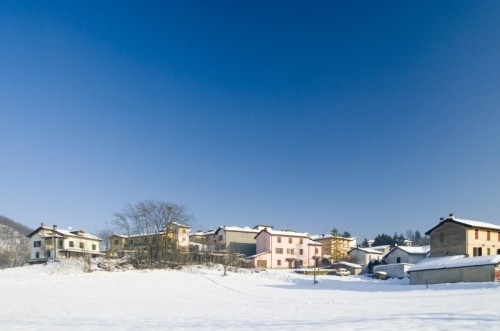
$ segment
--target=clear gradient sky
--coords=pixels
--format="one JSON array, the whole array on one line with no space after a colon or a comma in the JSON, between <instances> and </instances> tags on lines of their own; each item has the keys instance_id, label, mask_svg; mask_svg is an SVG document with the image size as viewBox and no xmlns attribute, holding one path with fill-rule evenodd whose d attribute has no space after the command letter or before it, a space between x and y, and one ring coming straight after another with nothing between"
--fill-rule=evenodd
<instances>
[{"instance_id":1,"label":"clear gradient sky","mask_svg":"<svg viewBox=\"0 0 500 331\"><path fill-rule=\"evenodd\" d=\"M427 231L451 211L458 217L500 223L500 1L402 1L0 1L0 214L34 228L42 222L92 232L113 221L113 213L122 210L125 204L150 199L184 204L196 218L195 229L263 224L315 234L328 233L334 227L362 238L411 230Z\"/></svg>"}]
</instances>

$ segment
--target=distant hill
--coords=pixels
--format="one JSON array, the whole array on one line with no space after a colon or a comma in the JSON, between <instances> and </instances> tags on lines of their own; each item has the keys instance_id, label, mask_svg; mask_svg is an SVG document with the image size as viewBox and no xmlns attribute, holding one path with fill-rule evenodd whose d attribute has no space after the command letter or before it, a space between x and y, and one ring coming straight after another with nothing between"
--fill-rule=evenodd
<instances>
[{"instance_id":1,"label":"distant hill","mask_svg":"<svg viewBox=\"0 0 500 331\"><path fill-rule=\"evenodd\" d=\"M4 225L12 228L21 234L25 236L29 234L34 230L24 225L14 221L4 216L0 215L0 225Z\"/></svg>"}]
</instances>

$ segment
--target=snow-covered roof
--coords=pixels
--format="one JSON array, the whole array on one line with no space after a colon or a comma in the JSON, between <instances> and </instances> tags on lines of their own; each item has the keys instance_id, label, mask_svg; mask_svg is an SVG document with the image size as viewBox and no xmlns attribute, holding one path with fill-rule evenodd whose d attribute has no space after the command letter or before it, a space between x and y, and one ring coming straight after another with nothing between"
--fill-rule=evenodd
<instances>
[{"instance_id":1,"label":"snow-covered roof","mask_svg":"<svg viewBox=\"0 0 500 331\"><path fill-rule=\"evenodd\" d=\"M190 235L200 236L204 236L211 235L215 233L215 230L210 230L204 231L200 230L194 233L191 233L188 235L192 236Z\"/></svg>"},{"instance_id":2,"label":"snow-covered roof","mask_svg":"<svg viewBox=\"0 0 500 331\"><path fill-rule=\"evenodd\" d=\"M345 261L341 261L336 263L344 265L350 267L357 268L361 268L364 266L357 264Z\"/></svg>"},{"instance_id":3,"label":"snow-covered roof","mask_svg":"<svg viewBox=\"0 0 500 331\"><path fill-rule=\"evenodd\" d=\"M58 229L56 230L52 229L52 230L68 236L81 236L90 239L101 240L100 238L94 235L81 231L71 231L62 229Z\"/></svg>"},{"instance_id":4,"label":"snow-covered roof","mask_svg":"<svg viewBox=\"0 0 500 331\"><path fill-rule=\"evenodd\" d=\"M383 252L381 251L369 248L355 247L348 252L350 252L357 249L358 250L360 250L366 253L375 254L383 254Z\"/></svg>"},{"instance_id":5,"label":"snow-covered roof","mask_svg":"<svg viewBox=\"0 0 500 331\"><path fill-rule=\"evenodd\" d=\"M500 230L500 225L479 221L471 220L460 219L453 217L455 216L451 216L443 220L437 225L425 233L427 235L431 233L431 232L442 224L446 222L453 222L464 225L468 227L479 228L483 228L496 230Z\"/></svg>"},{"instance_id":6,"label":"snow-covered roof","mask_svg":"<svg viewBox=\"0 0 500 331\"><path fill-rule=\"evenodd\" d=\"M237 232L243 232L254 233L256 234L260 232L260 230L248 227L237 227L235 226L231 227L227 226L224 226L220 227L214 232L217 233L221 230Z\"/></svg>"},{"instance_id":7,"label":"snow-covered roof","mask_svg":"<svg viewBox=\"0 0 500 331\"><path fill-rule=\"evenodd\" d=\"M179 227L189 228L189 225L183 224L176 222L170 222L171 224L176 226Z\"/></svg>"},{"instance_id":8,"label":"snow-covered roof","mask_svg":"<svg viewBox=\"0 0 500 331\"><path fill-rule=\"evenodd\" d=\"M94 235L85 232L81 230L74 231L66 230L55 227L53 228L45 226L41 226L35 230L31 233L26 236L30 238L41 230L48 230L53 232L54 233L64 236L79 237L83 237L89 239L98 240L102 240L102 239Z\"/></svg>"},{"instance_id":9,"label":"snow-covered roof","mask_svg":"<svg viewBox=\"0 0 500 331\"><path fill-rule=\"evenodd\" d=\"M287 230L283 231L274 230L270 229L262 230L263 231L265 231L272 235L286 236L303 237L309 238L309 234L307 233L303 233L291 231Z\"/></svg>"},{"instance_id":10,"label":"snow-covered roof","mask_svg":"<svg viewBox=\"0 0 500 331\"><path fill-rule=\"evenodd\" d=\"M430 252L430 245L425 245L427 246L396 246L391 252L394 250L399 248L400 249L408 253L409 254L426 254Z\"/></svg>"},{"instance_id":11,"label":"snow-covered roof","mask_svg":"<svg viewBox=\"0 0 500 331\"><path fill-rule=\"evenodd\" d=\"M311 235L311 239L314 240L326 239L330 239L334 236L330 234L328 235L322 234L320 235ZM356 240L358 238L354 237L347 237L337 236L336 238L340 239L344 239L350 241Z\"/></svg>"},{"instance_id":12,"label":"snow-covered roof","mask_svg":"<svg viewBox=\"0 0 500 331\"><path fill-rule=\"evenodd\" d=\"M374 246L370 247L370 249L379 251L383 251L389 247L391 246L389 245L380 245L378 246Z\"/></svg>"},{"instance_id":13,"label":"snow-covered roof","mask_svg":"<svg viewBox=\"0 0 500 331\"><path fill-rule=\"evenodd\" d=\"M424 259L419 262L414 266L407 271L412 272L418 271L429 270L444 269L465 267L472 266L489 265L496 264L500 263L500 255L483 256L473 257L465 257L465 255L453 255L455 256L436 257Z\"/></svg>"}]
</instances>

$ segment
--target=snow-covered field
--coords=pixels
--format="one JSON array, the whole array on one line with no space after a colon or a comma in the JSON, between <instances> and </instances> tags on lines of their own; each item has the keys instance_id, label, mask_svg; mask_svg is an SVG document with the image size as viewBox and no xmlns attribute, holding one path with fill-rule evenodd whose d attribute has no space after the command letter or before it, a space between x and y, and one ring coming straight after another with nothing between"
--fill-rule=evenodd
<instances>
[{"instance_id":1,"label":"snow-covered field","mask_svg":"<svg viewBox=\"0 0 500 331\"><path fill-rule=\"evenodd\" d=\"M320 276L315 286L311 276L300 275L288 270L270 270L257 273L244 270L229 273L224 277L220 268L192 268L179 271L173 270L106 272L83 273L81 265L75 261L0 270L0 330L234 330L415 330L455 330L459 329L500 330L500 284L492 283L454 284L411 286L407 280L380 281L362 277Z\"/></svg>"}]
</instances>

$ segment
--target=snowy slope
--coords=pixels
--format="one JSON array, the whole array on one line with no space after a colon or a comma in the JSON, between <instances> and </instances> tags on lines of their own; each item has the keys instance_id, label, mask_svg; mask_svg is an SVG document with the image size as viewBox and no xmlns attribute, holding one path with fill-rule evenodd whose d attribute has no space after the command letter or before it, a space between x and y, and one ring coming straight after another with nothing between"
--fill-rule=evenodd
<instances>
[{"instance_id":1,"label":"snowy slope","mask_svg":"<svg viewBox=\"0 0 500 331\"><path fill-rule=\"evenodd\" d=\"M454 284L423 286L410 286L408 280L381 281L360 277L321 276L315 286L310 276L299 275L287 270L255 273L247 271L222 276L222 269L191 268L179 271L169 270L83 273L79 263L73 262L62 265L58 263L0 270L0 330L237 330L332 330L365 330L369 329L398 330L412 329L423 330L449 330L453 329L496 330L500 324L500 286L494 283Z\"/></svg>"}]
</instances>

